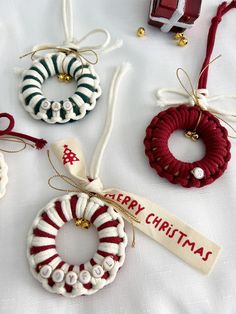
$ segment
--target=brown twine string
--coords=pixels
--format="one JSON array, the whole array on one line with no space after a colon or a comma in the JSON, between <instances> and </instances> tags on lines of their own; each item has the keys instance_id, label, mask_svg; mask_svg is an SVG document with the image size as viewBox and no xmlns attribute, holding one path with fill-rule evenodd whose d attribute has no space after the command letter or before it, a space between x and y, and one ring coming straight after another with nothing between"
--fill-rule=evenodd
<instances>
[{"instance_id":1,"label":"brown twine string","mask_svg":"<svg viewBox=\"0 0 236 314\"><path fill-rule=\"evenodd\" d=\"M178 68L176 72L177 79L184 90L193 100L195 104L196 105L200 108L200 112L198 120L196 124L196 126L193 131L196 132L201 120L202 116L202 111L206 110L201 106L200 100L196 92L198 88L194 88L194 84L193 84L191 79L187 71L182 68ZM213 116L217 118L223 122L236 134L236 129L229 123L222 118L217 115L209 110ZM198 81L209 66L221 57L221 55L218 55L217 57L212 60L209 64L204 67L199 76ZM187 78L187 80L190 86L190 92L184 83L180 76L180 72L183 72L184 74ZM229 138L236 139L236 136L229 135Z\"/></svg>"},{"instance_id":2,"label":"brown twine string","mask_svg":"<svg viewBox=\"0 0 236 314\"><path fill-rule=\"evenodd\" d=\"M15 150L10 150L4 149L0 147L0 151L2 152L9 153L18 153L26 149L27 145L33 147L34 149L34 145L25 141L26 140L13 136L1 136L0 139L0 141L5 141L14 143L23 144L23 147L20 148Z\"/></svg>"},{"instance_id":3,"label":"brown twine string","mask_svg":"<svg viewBox=\"0 0 236 314\"><path fill-rule=\"evenodd\" d=\"M198 120L194 129L193 132L196 132L201 120L202 116L202 110L200 110Z\"/></svg>"},{"instance_id":4,"label":"brown twine string","mask_svg":"<svg viewBox=\"0 0 236 314\"><path fill-rule=\"evenodd\" d=\"M81 75L83 74L84 68L84 61L89 64L94 65L98 63L98 56L96 52L94 50L90 49L84 49L78 50L74 48L68 47L58 47L44 46L46 47L36 49L21 56L20 55L20 59L25 58L23 57L31 56L31 60L33 61L36 54L41 51L53 50L57 52L62 52L66 54L67 55L71 54L75 54L78 59L80 60L82 67ZM94 57L95 55L95 60L92 60L85 56L84 54L92 54ZM62 66L63 72L65 72L64 69L64 64L65 58L64 58Z\"/></svg>"},{"instance_id":5,"label":"brown twine string","mask_svg":"<svg viewBox=\"0 0 236 314\"><path fill-rule=\"evenodd\" d=\"M139 219L134 215L128 211L114 200L106 198L105 196L100 193L94 192L89 191L80 184L76 182L71 178L65 175L59 173L59 172L54 165L51 159L50 153L49 150L47 151L48 159L52 167L56 174L48 179L48 183L49 187L60 192L75 193L81 192L86 194L90 197L95 197L107 203L112 206L125 216L125 217L130 223L132 227L132 247L135 247L136 239L135 232L134 223L140 223ZM75 189L70 189L60 188L56 187L52 182L55 178L59 178Z\"/></svg>"},{"instance_id":6,"label":"brown twine string","mask_svg":"<svg viewBox=\"0 0 236 314\"><path fill-rule=\"evenodd\" d=\"M204 67L200 73L198 79L198 83L200 80L200 79L207 69L216 61L222 57L221 53L220 55L219 55L213 59Z\"/></svg>"},{"instance_id":7,"label":"brown twine string","mask_svg":"<svg viewBox=\"0 0 236 314\"><path fill-rule=\"evenodd\" d=\"M236 129L229 123L222 118L215 114L213 114L213 115L224 123L236 134ZM236 136L230 135L227 136L232 139L236 139Z\"/></svg>"},{"instance_id":8,"label":"brown twine string","mask_svg":"<svg viewBox=\"0 0 236 314\"><path fill-rule=\"evenodd\" d=\"M193 100L195 104L199 106L202 110L201 105L199 102L199 98L196 92L198 88L194 88L194 84L193 84L191 79L187 71L182 68L178 68L176 71L176 75L179 82L182 87L185 91ZM211 61L201 72L199 76L197 81L199 81L204 72L208 69L207 68L221 57L221 55L219 55ZM184 84L181 78L180 77L180 72L183 72L187 78L187 80L191 88L191 90L189 91ZM196 85L197 87L197 84Z\"/></svg>"}]
</instances>

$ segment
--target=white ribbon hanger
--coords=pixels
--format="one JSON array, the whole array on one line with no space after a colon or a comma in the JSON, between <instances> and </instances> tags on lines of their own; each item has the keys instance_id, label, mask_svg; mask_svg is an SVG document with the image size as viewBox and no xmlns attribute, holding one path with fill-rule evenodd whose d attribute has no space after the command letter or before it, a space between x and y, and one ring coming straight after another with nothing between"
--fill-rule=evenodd
<instances>
[{"instance_id":1,"label":"white ribbon hanger","mask_svg":"<svg viewBox=\"0 0 236 314\"><path fill-rule=\"evenodd\" d=\"M38 54L38 52L49 50L67 51L73 53L73 52L81 54L95 54L96 56L108 53L116 49L120 48L123 44L123 40L120 39L111 44L111 37L110 32L106 29L102 28L98 28L90 31L80 39L76 39L74 36L74 24L73 17L72 0L62 0L62 14L64 29L65 36L65 40L61 43L44 43L33 46L32 51L22 56L21 58L29 55L37 59L42 58L42 55ZM104 38L99 44L93 45L86 45L83 43L99 34L104 36ZM25 70L20 68L15 68L16 74L21 74Z\"/></svg>"}]
</instances>

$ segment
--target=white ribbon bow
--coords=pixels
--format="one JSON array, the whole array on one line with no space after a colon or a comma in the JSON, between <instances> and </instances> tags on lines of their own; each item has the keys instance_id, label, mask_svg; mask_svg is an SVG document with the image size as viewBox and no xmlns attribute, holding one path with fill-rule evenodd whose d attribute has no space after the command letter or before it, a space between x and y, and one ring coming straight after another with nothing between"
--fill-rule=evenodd
<instances>
[{"instance_id":1,"label":"white ribbon bow","mask_svg":"<svg viewBox=\"0 0 236 314\"><path fill-rule=\"evenodd\" d=\"M91 31L84 36L79 40L76 40L73 36L73 19L72 4L71 0L63 0L63 20L65 35L66 38L64 42L63 47L71 47L76 49L91 50L99 51L105 53L109 52L115 49L119 48L123 45L123 41L121 40L117 40L113 45L108 48L109 45L111 41L111 36L108 30L101 28L95 29ZM98 45L94 45L92 46L90 45L86 47L81 47L81 43L93 35L98 34L100 34L98 33L104 34L105 38L104 42Z\"/></svg>"},{"instance_id":2,"label":"white ribbon bow","mask_svg":"<svg viewBox=\"0 0 236 314\"><path fill-rule=\"evenodd\" d=\"M198 100L198 104L202 110L206 110L214 114L223 116L232 121L236 121L236 112L233 112L218 108L214 105L209 103L220 100L232 99L230 100L236 100L236 95L223 95L209 96L209 93L207 89L199 89L194 92L194 95L188 94L179 90L173 89L166 89L162 88L157 90L156 94L157 100L157 104L160 108L164 108L170 106L177 106L183 104L188 104L192 106L196 105L195 98L196 96ZM171 97L171 98L166 95L173 95L177 97L175 98Z\"/></svg>"}]
</instances>

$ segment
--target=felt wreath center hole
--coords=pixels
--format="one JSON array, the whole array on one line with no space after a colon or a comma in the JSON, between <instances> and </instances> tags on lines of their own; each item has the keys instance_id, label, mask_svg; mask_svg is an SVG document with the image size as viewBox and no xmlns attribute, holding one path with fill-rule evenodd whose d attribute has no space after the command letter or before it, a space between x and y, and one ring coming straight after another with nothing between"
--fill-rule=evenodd
<instances>
[{"instance_id":1,"label":"felt wreath center hole","mask_svg":"<svg viewBox=\"0 0 236 314\"><path fill-rule=\"evenodd\" d=\"M63 260L68 263L75 265L79 265L91 259L94 255L97 250L98 244L98 237L96 229L91 225L88 230L83 229L75 226L74 220L65 224L59 231L56 240L56 244L58 253Z\"/></svg>"},{"instance_id":2,"label":"felt wreath center hole","mask_svg":"<svg viewBox=\"0 0 236 314\"><path fill-rule=\"evenodd\" d=\"M184 133L184 130L178 130L174 132L173 132L169 139L168 144L169 149L175 158L184 162L193 162L199 160L200 160L204 157L206 153L206 149L204 143L201 139L201 138L196 141L194 141L191 139L186 137Z\"/></svg>"},{"instance_id":3,"label":"felt wreath center hole","mask_svg":"<svg viewBox=\"0 0 236 314\"><path fill-rule=\"evenodd\" d=\"M48 79L43 83L42 88L43 95L49 100L58 101L65 100L69 97L70 97L75 93L76 89L76 83L73 79L69 82L63 82L58 80L57 76L55 76Z\"/></svg>"}]
</instances>

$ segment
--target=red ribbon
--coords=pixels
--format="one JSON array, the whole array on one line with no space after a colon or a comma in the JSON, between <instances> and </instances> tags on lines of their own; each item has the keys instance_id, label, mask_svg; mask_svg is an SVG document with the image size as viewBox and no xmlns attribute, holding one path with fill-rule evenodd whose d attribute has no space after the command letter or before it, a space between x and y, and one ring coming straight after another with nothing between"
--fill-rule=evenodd
<instances>
[{"instance_id":1,"label":"red ribbon","mask_svg":"<svg viewBox=\"0 0 236 314\"><path fill-rule=\"evenodd\" d=\"M13 116L7 113L0 113L0 119L6 118L9 122L8 126L5 129L1 130L0 131L0 136L2 136L6 135L16 137L33 142L35 144L35 148L38 149L42 149L47 143L47 141L43 139L39 139L22 133L14 132L13 130L15 125L15 121Z\"/></svg>"}]
</instances>

